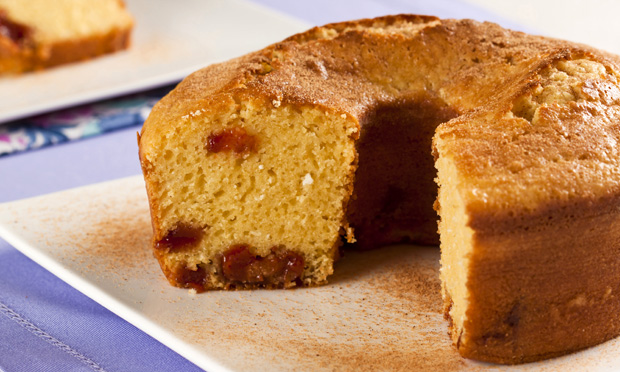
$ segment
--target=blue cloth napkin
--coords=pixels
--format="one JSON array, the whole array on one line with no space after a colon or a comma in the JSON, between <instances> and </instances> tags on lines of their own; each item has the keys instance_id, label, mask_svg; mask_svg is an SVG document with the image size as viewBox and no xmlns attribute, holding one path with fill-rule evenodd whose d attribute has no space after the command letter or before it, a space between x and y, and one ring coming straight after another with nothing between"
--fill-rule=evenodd
<instances>
[{"instance_id":1,"label":"blue cloth napkin","mask_svg":"<svg viewBox=\"0 0 620 372\"><path fill-rule=\"evenodd\" d=\"M175 87L171 85L139 93L75 107L51 113L0 125L0 156L28 150L38 149L47 146L94 136L133 125L141 125L147 117L155 103Z\"/></svg>"},{"instance_id":2,"label":"blue cloth napkin","mask_svg":"<svg viewBox=\"0 0 620 372\"><path fill-rule=\"evenodd\" d=\"M0 238L0 371L10 372L51 371L88 371L107 372L116 371L146 372L165 371L201 371L197 367L138 329L63 282L14 249Z\"/></svg>"}]
</instances>

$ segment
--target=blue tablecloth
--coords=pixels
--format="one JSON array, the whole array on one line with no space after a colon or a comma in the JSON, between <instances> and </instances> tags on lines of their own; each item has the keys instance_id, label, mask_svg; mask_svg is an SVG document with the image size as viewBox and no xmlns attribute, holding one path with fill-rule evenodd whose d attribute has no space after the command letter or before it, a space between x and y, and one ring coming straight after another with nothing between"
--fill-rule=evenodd
<instances>
[{"instance_id":1,"label":"blue tablecloth","mask_svg":"<svg viewBox=\"0 0 620 372\"><path fill-rule=\"evenodd\" d=\"M185 359L133 326L72 288L17 251L4 241L0 239L0 371L195 371L199 369ZM0 154L4 141L5 156L0 157L0 202L8 201L123 177L140 173L135 138L135 134L155 100L171 87L161 89L27 120L2 127L0 131ZM415 1L397 0L368 0L346 1L320 0L307 1L255 0L260 3L314 24L320 24L351 19L399 13L433 14L441 17L470 18L495 21L507 27L519 30L519 26L460 1L454 0ZM11 144L9 137L20 131L33 139L31 144L17 143ZM89 139L48 147L34 151L18 151L91 136ZM72 125L80 130L68 131Z\"/></svg>"}]
</instances>

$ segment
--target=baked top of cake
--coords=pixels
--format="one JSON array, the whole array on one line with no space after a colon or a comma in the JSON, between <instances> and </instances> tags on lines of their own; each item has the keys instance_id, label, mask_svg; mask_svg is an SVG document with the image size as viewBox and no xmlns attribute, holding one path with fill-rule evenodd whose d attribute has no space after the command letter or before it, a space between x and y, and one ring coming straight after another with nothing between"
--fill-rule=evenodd
<instances>
[{"instance_id":1,"label":"baked top of cake","mask_svg":"<svg viewBox=\"0 0 620 372\"><path fill-rule=\"evenodd\" d=\"M0 0L0 72L21 72L94 57L128 47L133 21L122 0L107 0L95 1L69 0L48 1L44 0Z\"/></svg>"},{"instance_id":2,"label":"baked top of cake","mask_svg":"<svg viewBox=\"0 0 620 372\"><path fill-rule=\"evenodd\" d=\"M615 319L620 303L612 294L620 287L619 241L620 237L618 139L619 57L583 45L506 30L494 24L411 15L400 15L317 27L256 52L194 72L155 106L139 137L140 156L151 207L155 254L172 284L201 289L266 286L264 262L297 266L298 260L278 261L289 253L301 256L304 268L294 279L274 282L282 287L323 284L331 271L340 241L338 231L349 243L361 238L360 232L381 225L369 235L373 245L404 241L423 242L438 228L433 223L409 229L398 225L399 210L417 191L418 179L437 179L439 194L435 207L440 216L443 292L454 344L465 357L504 363L517 363L551 357L601 342L620 333L620 322ZM402 153L423 145L439 173L420 165L426 161L421 155L399 163ZM367 211L373 192L380 194L378 210ZM421 192L429 210L437 193ZM588 337L572 338L566 334L588 329ZM411 181L407 185L397 184L399 173ZM231 266L245 275L226 276ZM390 216L392 220L373 219L371 214ZM214 138L227 145L211 147ZM381 160L373 163L373 153Z\"/></svg>"},{"instance_id":3,"label":"baked top of cake","mask_svg":"<svg viewBox=\"0 0 620 372\"><path fill-rule=\"evenodd\" d=\"M225 63L211 66L197 72L163 100L157 112L166 110L165 121L154 115L148 124L153 127L170 128L169 119L179 119L198 110L217 110L218 102L236 96L269 102L320 105L361 118L376 102L400 98L402 93L429 90L448 102L458 112L468 114L443 126L440 137L458 142L463 151L458 156L462 171L471 177L470 193L486 194L484 198L472 197L473 203L483 202L485 212L520 206L529 211L544 207L544 203L571 198L601 197L618 192L620 175L612 131L619 95L617 88L618 59L614 56L583 45L507 31L494 24L451 20L438 21L429 17L402 16L393 18L327 25L290 38L274 46ZM371 55L360 57L353 46L377 36L414 34L423 29L419 36L427 49L413 61L399 61L400 54L387 52L396 45L374 42ZM553 119L565 121L587 120L594 125L568 130L569 125L553 124ZM340 35L341 50L333 50L334 43L326 42L335 35ZM601 106L605 107L604 115L592 115L592 111ZM447 36L451 38L433 46L431 42ZM145 136L157 135L157 128L152 128ZM349 32L363 28L363 33ZM522 190L513 189L517 183ZM478 161L484 155L485 162Z\"/></svg>"}]
</instances>

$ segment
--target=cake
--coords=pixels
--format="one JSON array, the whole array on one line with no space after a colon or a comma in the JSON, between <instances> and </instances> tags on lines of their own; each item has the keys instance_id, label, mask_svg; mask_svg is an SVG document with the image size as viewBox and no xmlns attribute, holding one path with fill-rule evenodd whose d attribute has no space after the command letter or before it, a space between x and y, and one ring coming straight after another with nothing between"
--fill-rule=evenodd
<instances>
[{"instance_id":1,"label":"cake","mask_svg":"<svg viewBox=\"0 0 620 372\"><path fill-rule=\"evenodd\" d=\"M140 158L151 210L154 254L171 284L196 290L311 286L325 284L344 240L363 249L396 243L436 244L440 241L442 290L451 338L463 357L498 363L515 364L553 357L603 342L620 334L620 159L619 57L584 45L506 30L495 24L410 15L400 15L326 25L298 34L264 49L193 73L155 106L138 137Z\"/></svg>"},{"instance_id":2,"label":"cake","mask_svg":"<svg viewBox=\"0 0 620 372\"><path fill-rule=\"evenodd\" d=\"M133 20L121 0L99 0L95 1L75 0L0 0L0 74L13 74L42 69L58 65L87 59L125 49L129 46Z\"/></svg>"}]
</instances>

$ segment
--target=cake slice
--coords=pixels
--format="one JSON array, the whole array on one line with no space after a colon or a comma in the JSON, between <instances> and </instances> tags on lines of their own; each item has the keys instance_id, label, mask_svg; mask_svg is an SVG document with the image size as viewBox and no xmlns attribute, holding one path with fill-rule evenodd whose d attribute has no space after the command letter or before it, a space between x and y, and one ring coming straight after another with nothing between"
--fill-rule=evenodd
<instances>
[{"instance_id":1,"label":"cake slice","mask_svg":"<svg viewBox=\"0 0 620 372\"><path fill-rule=\"evenodd\" d=\"M179 126L167 126L161 121L154 132L145 132L140 140L142 165L149 185L154 232L154 251L171 284L199 290L221 288L287 287L323 284L333 271L333 263L338 254L339 236L344 217L343 207L351 190L351 179L356 155L353 140L357 132L356 122L347 116L311 107L300 110L267 97L248 97L239 103L232 96L222 95L207 100L179 117ZM199 84L191 85L188 90L203 89ZM154 115L150 121L167 120ZM171 103L166 109L175 110L175 102Z\"/></svg>"},{"instance_id":2,"label":"cake slice","mask_svg":"<svg viewBox=\"0 0 620 372\"><path fill-rule=\"evenodd\" d=\"M129 46L133 20L121 0L98 0L94 1L74 0L0 0L0 74L13 74L42 69L71 62L83 60L125 49Z\"/></svg>"},{"instance_id":3,"label":"cake slice","mask_svg":"<svg viewBox=\"0 0 620 372\"><path fill-rule=\"evenodd\" d=\"M440 216L441 270L445 315L450 321L450 333L460 353L470 358L505 363L516 363L547 358L592 345L615 336L620 332L620 319L615 315L620 307L620 299L617 292L620 287L620 158L616 147L620 136L620 88L617 62L587 53L565 52L550 61L535 61L538 65L523 84L509 84L503 89L509 99L496 101L490 111L473 111L438 127L434 140L439 189L437 208Z\"/></svg>"}]
</instances>

